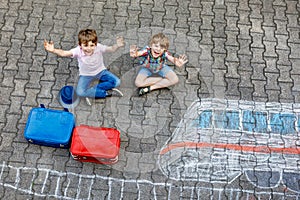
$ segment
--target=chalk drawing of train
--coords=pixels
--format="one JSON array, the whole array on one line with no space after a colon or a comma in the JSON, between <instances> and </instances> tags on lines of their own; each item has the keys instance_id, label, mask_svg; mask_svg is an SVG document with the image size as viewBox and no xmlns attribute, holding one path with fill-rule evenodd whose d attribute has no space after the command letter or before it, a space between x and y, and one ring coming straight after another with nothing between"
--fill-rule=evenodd
<instances>
[{"instance_id":1,"label":"chalk drawing of train","mask_svg":"<svg viewBox=\"0 0 300 200\"><path fill-rule=\"evenodd\" d=\"M241 174L245 174L248 180L257 187L264 188L275 188L281 183L294 192L300 192L300 124L300 104L276 103L268 103L245 101L214 99L200 99L192 103L170 138L163 147L160 152L158 163L162 172L171 179L177 180L200 181L215 183L230 183L240 176Z\"/></svg>"}]
</instances>

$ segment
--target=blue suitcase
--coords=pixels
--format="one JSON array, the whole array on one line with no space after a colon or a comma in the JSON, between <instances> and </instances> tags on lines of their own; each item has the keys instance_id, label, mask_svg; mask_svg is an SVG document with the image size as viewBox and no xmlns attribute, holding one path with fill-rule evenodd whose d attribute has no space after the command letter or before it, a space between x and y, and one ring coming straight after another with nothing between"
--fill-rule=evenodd
<instances>
[{"instance_id":1,"label":"blue suitcase","mask_svg":"<svg viewBox=\"0 0 300 200\"><path fill-rule=\"evenodd\" d=\"M70 142L73 130L75 126L75 118L73 114L67 111L69 109L59 110L47 109L42 103L41 106L42 107L32 108L29 114L25 129L24 134L25 139L29 142L35 144L54 147L67 148L70 146Z\"/></svg>"}]
</instances>

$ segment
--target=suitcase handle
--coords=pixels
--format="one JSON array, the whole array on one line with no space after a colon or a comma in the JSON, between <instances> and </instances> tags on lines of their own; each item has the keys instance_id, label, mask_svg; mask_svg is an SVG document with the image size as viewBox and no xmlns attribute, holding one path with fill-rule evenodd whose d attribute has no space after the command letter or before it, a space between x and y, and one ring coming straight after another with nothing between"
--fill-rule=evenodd
<instances>
[{"instance_id":1,"label":"suitcase handle","mask_svg":"<svg viewBox=\"0 0 300 200\"><path fill-rule=\"evenodd\" d=\"M68 117L66 117L67 113L63 113L62 114L60 117L60 123L63 124L67 124L68 122ZM37 118L38 120L42 120L44 116L44 110L41 110L37 112ZM44 104L40 104L40 107L44 109L46 109ZM64 110L65 112L69 112L70 111L66 108L64 108Z\"/></svg>"},{"instance_id":2,"label":"suitcase handle","mask_svg":"<svg viewBox=\"0 0 300 200\"><path fill-rule=\"evenodd\" d=\"M44 104L40 104L41 109L42 108L45 108L45 105ZM69 112L68 108L64 108L63 110L67 112Z\"/></svg>"}]
</instances>

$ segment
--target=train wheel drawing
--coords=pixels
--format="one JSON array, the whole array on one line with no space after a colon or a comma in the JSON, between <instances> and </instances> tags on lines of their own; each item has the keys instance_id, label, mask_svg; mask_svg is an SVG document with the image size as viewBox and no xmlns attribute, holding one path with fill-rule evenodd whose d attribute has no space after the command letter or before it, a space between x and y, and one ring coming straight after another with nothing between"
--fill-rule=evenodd
<instances>
[{"instance_id":1,"label":"train wheel drawing","mask_svg":"<svg viewBox=\"0 0 300 200\"><path fill-rule=\"evenodd\" d=\"M300 174L295 172L284 172L282 176L283 176L282 179L284 185L291 190L295 192L300 193Z\"/></svg>"},{"instance_id":2,"label":"train wheel drawing","mask_svg":"<svg viewBox=\"0 0 300 200\"><path fill-rule=\"evenodd\" d=\"M279 171L265 170L259 170L253 169L255 170L249 170L245 171L247 178L252 184L261 188L274 188L278 186L279 186L281 179L281 174Z\"/></svg>"}]
</instances>

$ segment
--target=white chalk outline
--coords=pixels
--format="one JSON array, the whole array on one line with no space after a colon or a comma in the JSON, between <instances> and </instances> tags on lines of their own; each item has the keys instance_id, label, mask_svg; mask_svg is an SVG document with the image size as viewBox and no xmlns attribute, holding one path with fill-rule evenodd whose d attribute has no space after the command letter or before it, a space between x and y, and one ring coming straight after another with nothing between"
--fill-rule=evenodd
<instances>
[{"instance_id":1,"label":"white chalk outline","mask_svg":"<svg viewBox=\"0 0 300 200\"><path fill-rule=\"evenodd\" d=\"M222 198L222 194L226 193L227 195L230 194L228 198L231 200L238 199L242 193L247 196L247 200L252 198L254 196L259 197L262 195L270 195L270 199L274 195L285 197L289 197L298 199L300 196L300 194L288 194L284 192L259 192L251 190L246 190L230 188L229 189L221 188L198 187L196 186L178 186L170 182L157 183L147 180L128 180L102 176L96 175L86 175L78 174L71 172L61 172L49 169L40 168L22 167L14 167L3 162L0 166L1 167L0 180L0 185L31 195L42 197L52 197L62 199L72 199L76 200L91 199L92 186L93 186L95 179L108 180L108 184L109 188L108 193L108 199L112 199L111 194L115 191L117 191L113 189L113 183L116 182L121 183L120 198L121 200L123 198L124 188L125 183L132 183L136 184L138 190L137 199L144 199L140 189L142 185L148 185L153 186L152 190L153 194L153 199L157 200L157 187L162 187L167 188L168 194L167 198L168 200L172 199L172 192L175 190L179 190L180 197L185 196L189 194L191 199L197 198L198 199L202 199L202 192L206 194L211 194L216 192L219 200L223 199ZM29 189L21 188L19 187L19 183L22 175L21 170L30 170L34 172L31 182L33 184L38 172L46 172L44 183L40 193L32 191L32 185L31 183ZM68 188L71 180L68 177L68 182L63 195L58 195L59 191L60 181L62 177L71 175L79 178L79 182L77 190L77 193L75 198L67 196ZM43 194L45 191L45 185L47 181L51 174L58 176L56 183L55 194ZM3 175L6 168L16 170L16 178L14 184L10 184L2 182ZM80 187L81 179L86 178L91 180L90 185L88 189L88 197L84 198L80 198L80 193L82 188ZM149 196L149 193L145 194Z\"/></svg>"}]
</instances>

